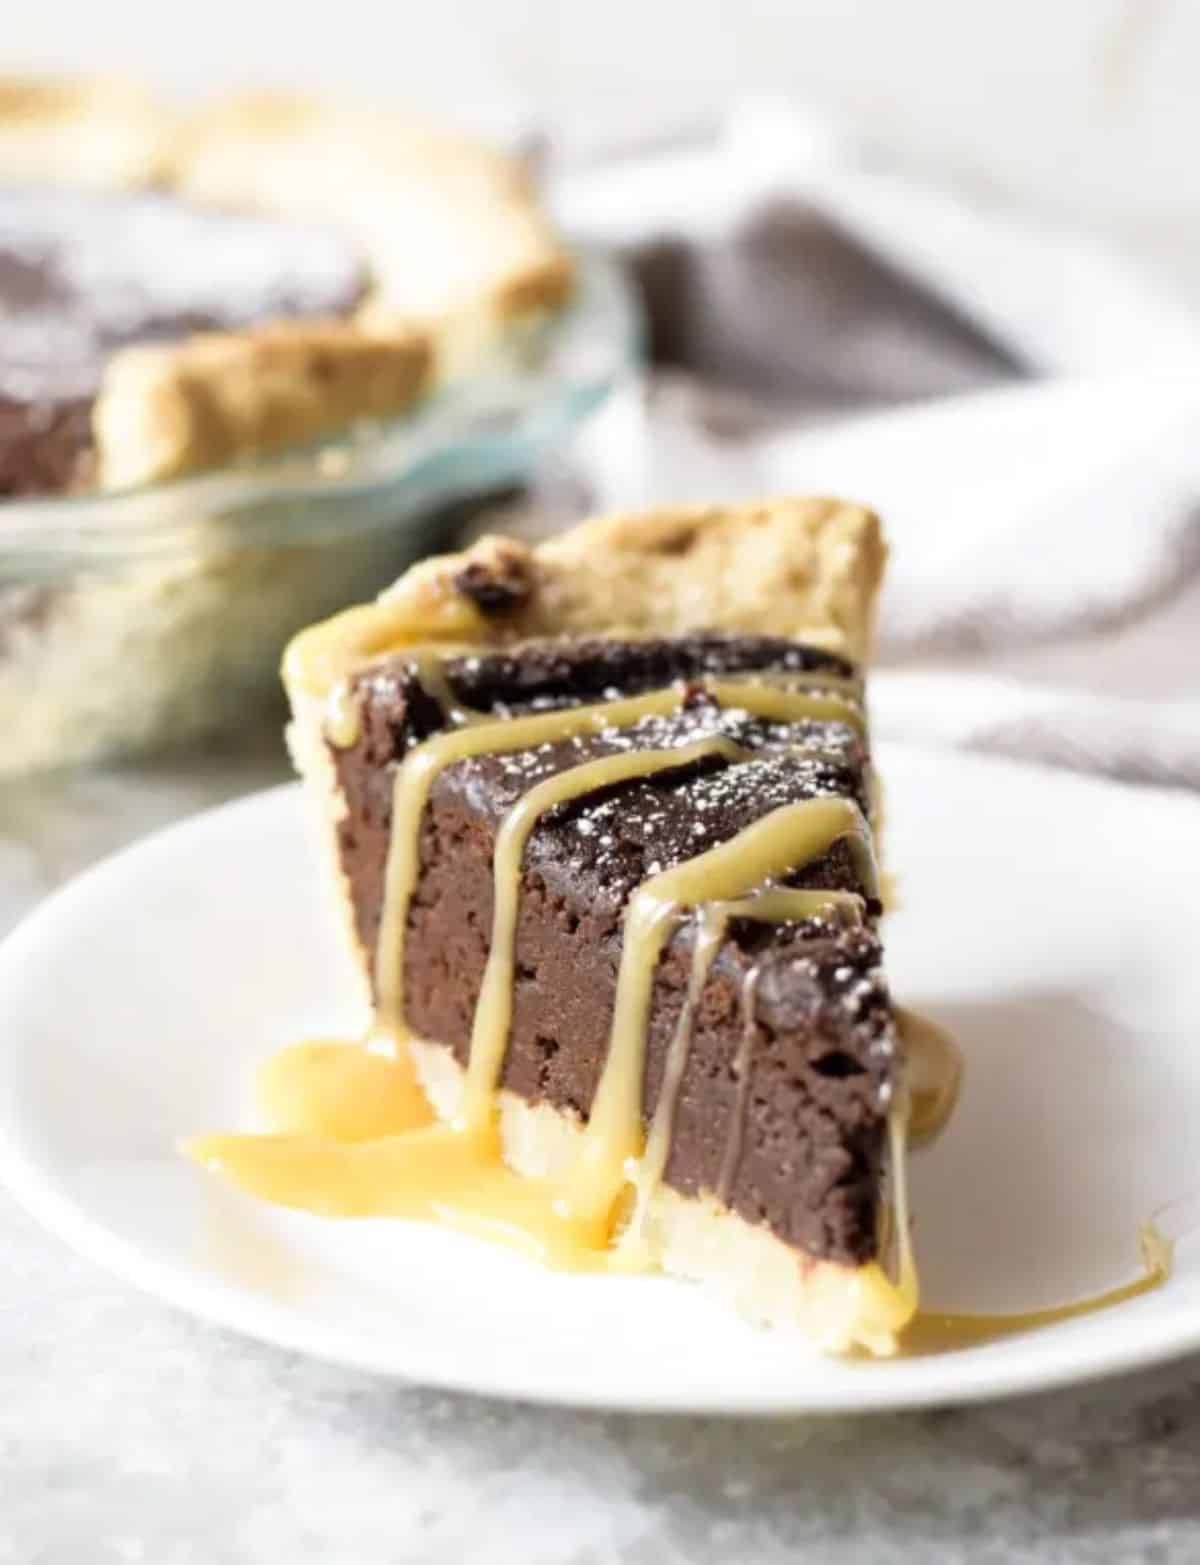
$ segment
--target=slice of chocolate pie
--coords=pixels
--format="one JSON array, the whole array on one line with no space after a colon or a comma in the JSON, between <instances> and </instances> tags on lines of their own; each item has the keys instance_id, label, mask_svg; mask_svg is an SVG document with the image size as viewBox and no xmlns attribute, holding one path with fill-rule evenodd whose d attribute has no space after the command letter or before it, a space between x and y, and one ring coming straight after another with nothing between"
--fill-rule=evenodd
<instances>
[{"instance_id":1,"label":"slice of chocolate pie","mask_svg":"<svg viewBox=\"0 0 1200 1565\"><path fill-rule=\"evenodd\" d=\"M887 1180L899 1174L906 1095L897 1025L882 972L872 825L874 795L860 677L884 555L876 518L851 504L792 501L722 510L681 510L592 522L535 550L498 538L416 568L380 599L301 634L286 656L293 752L320 814L354 951L376 1018L372 1051L290 1051L267 1075L275 1137L217 1137L196 1145L198 1156L258 1193L328 1213L430 1215L517 1240L553 1264L659 1267L721 1287L760 1320L798 1325L822 1348L891 1351L916 1302L902 1211L896 1226L906 1258L894 1283L884 1262ZM410 1060L440 1124L406 1133L387 1105Z\"/></svg>"}]
</instances>

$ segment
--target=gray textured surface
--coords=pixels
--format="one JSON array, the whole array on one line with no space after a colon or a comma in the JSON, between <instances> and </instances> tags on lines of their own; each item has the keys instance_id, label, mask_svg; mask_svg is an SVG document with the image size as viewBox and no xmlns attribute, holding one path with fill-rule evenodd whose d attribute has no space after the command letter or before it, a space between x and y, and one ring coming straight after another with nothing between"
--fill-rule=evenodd
<instances>
[{"instance_id":1,"label":"gray textured surface","mask_svg":"<svg viewBox=\"0 0 1200 1565\"><path fill-rule=\"evenodd\" d=\"M1193 1361L1108 1385L967 1411L769 1423L624 1417L528 1409L404 1388L298 1359L193 1323L77 1260L0 1198L0 1565L282 1565L473 1565L626 1565L809 1561L817 1565L982 1565L1112 1561L1191 1565L1200 1559L1200 1362ZM11 787L0 792L0 927L7 927L57 881L151 827L282 776L281 762L271 753Z\"/></svg>"}]
</instances>

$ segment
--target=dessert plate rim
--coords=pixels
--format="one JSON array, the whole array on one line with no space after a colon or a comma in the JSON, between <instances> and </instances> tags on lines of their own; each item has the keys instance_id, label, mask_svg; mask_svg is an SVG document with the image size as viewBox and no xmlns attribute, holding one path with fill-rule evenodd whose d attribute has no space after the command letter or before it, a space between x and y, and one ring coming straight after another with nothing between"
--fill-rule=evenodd
<instances>
[{"instance_id":1,"label":"dessert plate rim","mask_svg":"<svg viewBox=\"0 0 1200 1565\"><path fill-rule=\"evenodd\" d=\"M531 1402L633 1411L778 1416L965 1404L1137 1370L1200 1348L1200 1275L1104 1315L953 1354L886 1361L824 1361L799 1352L812 1374L782 1381L753 1378L768 1363L748 1347L746 1384L727 1378L718 1391L671 1365L638 1395L620 1377L551 1359L548 1368L499 1352L486 1362L432 1327L410 1339L402 1329L382 1339L364 1330L353 1309L338 1319L338 1299L360 1289L369 1306L363 1319L379 1323L372 1283L339 1271L332 1283L333 1313L290 1305L285 1295L161 1247L151 1224L95 1196L85 1114L75 1126L32 1114L27 1076L54 1041L30 1025L30 986L49 964L64 974L85 961L79 936L99 911L126 903L131 885L152 891L212 876L222 849L254 877L256 861L246 846L276 831L297 845L303 813L297 784L283 784L175 823L94 866L47 898L0 945L0 1013L16 1018L0 1057L0 1178L23 1207L45 1227L95 1264L193 1316L263 1342L350 1368L440 1387ZM1055 805L1114 819L1133 809L1163 832L1200 830L1200 802L1182 790L1151 790L997 757L882 742L883 776L906 780L932 770L992 799L1034 785ZM162 1178L164 1200L184 1225L212 1188L198 1171L154 1157L154 1179ZM434 1263L469 1267L487 1248L455 1235L438 1235ZM115 1023L137 1014L136 977L110 1016L89 1019L115 1048L114 1066L123 1064ZM586 1286L670 1290L673 1299L696 1291L665 1279L587 1281ZM206 1215L221 1223L236 1204L240 1223L242 1197L222 1196ZM72 998L58 996L64 1039L70 1036ZM417 1233L415 1226L396 1223L401 1254ZM132 1155L119 1195L145 1166ZM516 1258L505 1258L527 1278L545 1276ZM127 1090L127 1078L114 1067L113 1093ZM576 1279L553 1279L556 1295ZM194 1049L185 1070L199 1068Z\"/></svg>"}]
</instances>

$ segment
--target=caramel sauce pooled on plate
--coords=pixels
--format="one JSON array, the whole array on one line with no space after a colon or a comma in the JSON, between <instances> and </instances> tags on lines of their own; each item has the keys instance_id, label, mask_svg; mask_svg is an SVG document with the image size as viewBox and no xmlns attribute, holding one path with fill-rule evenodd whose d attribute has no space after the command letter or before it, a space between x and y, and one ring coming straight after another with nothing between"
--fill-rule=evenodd
<instances>
[{"instance_id":1,"label":"caramel sauce pooled on plate","mask_svg":"<svg viewBox=\"0 0 1200 1565\"><path fill-rule=\"evenodd\" d=\"M451 727L414 747L397 770L375 977L376 1019L365 1043L310 1042L281 1050L259 1072L259 1105L271 1133L201 1136L186 1146L191 1156L260 1198L329 1216L424 1218L509 1245L551 1267L580 1271L648 1269L656 1262L644 1239L645 1220L667 1164L674 1111L699 999L731 917L790 923L814 917L858 920L864 899L846 891L792 891L777 882L848 840L869 895L878 891L866 824L852 800L820 797L775 809L718 846L642 882L626 909L609 1047L590 1113L566 1170L552 1178L519 1177L502 1158L499 1089L512 1014L515 939L522 859L530 834L547 811L611 785L688 766L711 756L734 762L744 755L731 741L716 737L673 749L613 753L554 774L522 796L502 823L495 844L493 929L458 1112L450 1123L437 1122L416 1073L403 1005L404 940L420 867L420 827L432 785L443 769L468 757L522 750L620 726L679 709L681 686L592 705L499 720L460 705L444 673L445 648L411 649L421 683L441 704ZM908 1229L904 1140L928 1141L952 1114L962 1073L957 1048L941 1028L908 1012L896 1012L908 1056L908 1074L889 1115L897 1267L894 1281L879 1261L846 1271L863 1342L885 1352L899 1333L911 1351L938 1351L1041 1325L1118 1302L1161 1281L1169 1261L1139 1281L1076 1305L1013 1317L917 1314L917 1279ZM837 720L863 732L858 681L818 673L796 677L803 690L771 677L699 681L715 701L774 721ZM645 1041L655 967L668 940L688 918L696 920L691 982L671 1045L653 1122L644 1134L641 1100ZM348 686L336 685L329 695L328 734L333 744L354 743L360 714ZM747 1082L755 1029L756 971L743 985L743 1039L735 1066L740 1088ZM727 1199L740 1157L741 1115L735 1116L715 1197Z\"/></svg>"}]
</instances>

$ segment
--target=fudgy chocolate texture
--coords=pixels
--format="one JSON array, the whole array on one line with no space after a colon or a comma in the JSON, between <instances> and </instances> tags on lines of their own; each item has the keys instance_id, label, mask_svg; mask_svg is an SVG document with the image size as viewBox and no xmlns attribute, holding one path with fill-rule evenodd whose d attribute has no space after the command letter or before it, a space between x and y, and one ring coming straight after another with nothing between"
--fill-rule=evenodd
<instances>
[{"instance_id":1,"label":"fudgy chocolate texture","mask_svg":"<svg viewBox=\"0 0 1200 1565\"><path fill-rule=\"evenodd\" d=\"M753 753L745 762L707 761L596 793L552 812L534 830L524 857L517 935L514 1014L502 1083L523 1096L586 1116L606 1057L625 904L642 880L714 846L780 805L819 796L849 796L867 811L866 755L852 728L836 723L777 724L717 706L694 688L680 712L585 738L460 762L438 776L422 826L420 882L409 914L404 1001L410 1024L466 1061L473 1015L489 945L493 903L492 858L498 824L520 795L549 775L606 753L685 744L722 734ZM757 967L753 1041L740 1156L727 1198L732 1210L813 1256L854 1263L875 1255L878 1183L895 1040L875 934L814 919L802 925L732 924L703 990L677 1106L665 1182L685 1195L716 1190L735 1121L746 978ZM509 655L483 655L448 665L452 687L470 705L514 713L625 695L698 676L761 669L849 669L832 656L772 638L699 636L626 645L598 641L536 644ZM363 716L357 744L333 754L348 807L339 842L363 947L373 952L381 914L395 764L412 744L440 726L440 711L402 657L365 670L356 681ZM694 925L687 920L669 944L656 975L647 1044L644 1107L654 1113L666 1054L689 982ZM853 855L841 843L791 880L795 885L860 889Z\"/></svg>"},{"instance_id":2,"label":"fudgy chocolate texture","mask_svg":"<svg viewBox=\"0 0 1200 1565\"><path fill-rule=\"evenodd\" d=\"M92 463L91 398L43 397L24 399L0 395L0 497L53 493L67 490L87 481Z\"/></svg>"},{"instance_id":3,"label":"fudgy chocolate texture","mask_svg":"<svg viewBox=\"0 0 1200 1565\"><path fill-rule=\"evenodd\" d=\"M364 277L355 256L337 237L286 222L195 208L165 194L22 188L0 189L0 497L70 489L88 477L91 406L112 353L131 344L178 339L201 331L239 328L277 319L343 314L353 306L363 291Z\"/></svg>"}]
</instances>

